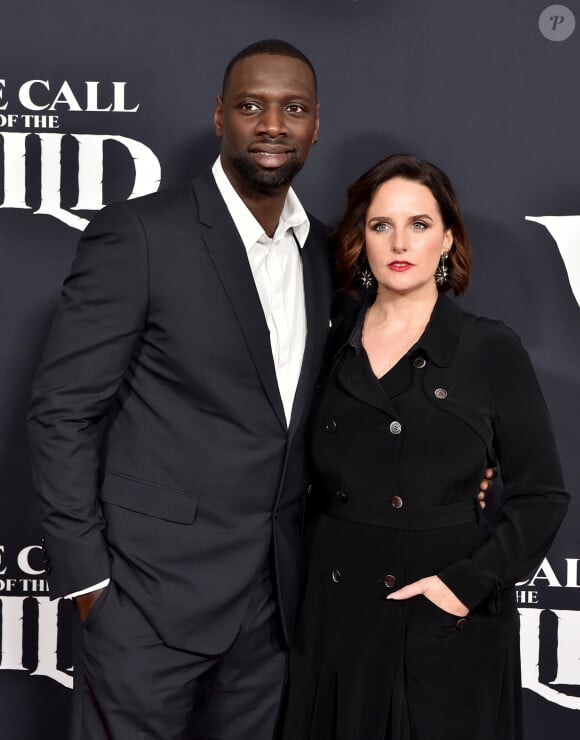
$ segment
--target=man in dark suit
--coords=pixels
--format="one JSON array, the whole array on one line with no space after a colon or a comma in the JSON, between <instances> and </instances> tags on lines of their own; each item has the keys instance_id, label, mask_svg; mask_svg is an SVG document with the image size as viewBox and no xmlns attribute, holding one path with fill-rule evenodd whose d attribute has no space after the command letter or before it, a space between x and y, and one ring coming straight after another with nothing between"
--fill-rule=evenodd
<instances>
[{"instance_id":1,"label":"man in dark suit","mask_svg":"<svg viewBox=\"0 0 580 740\"><path fill-rule=\"evenodd\" d=\"M164 740L197 737L256 740L272 738L283 681L286 645L293 627L297 599L301 502L305 492L304 428L328 327L331 295L325 228L306 213L290 187L319 131L315 70L303 54L285 42L265 41L242 50L228 66L213 120L222 144L218 161L188 185L105 208L86 229L62 295L35 383L30 420L34 474L43 505L46 561L52 596L74 596L79 615L72 738L76 740Z\"/></svg>"}]
</instances>

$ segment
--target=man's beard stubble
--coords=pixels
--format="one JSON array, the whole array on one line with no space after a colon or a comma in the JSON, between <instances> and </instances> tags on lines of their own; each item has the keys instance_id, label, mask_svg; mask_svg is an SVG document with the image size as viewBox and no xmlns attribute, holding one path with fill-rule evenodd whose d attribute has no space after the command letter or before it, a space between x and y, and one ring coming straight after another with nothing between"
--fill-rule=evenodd
<instances>
[{"instance_id":1,"label":"man's beard stubble","mask_svg":"<svg viewBox=\"0 0 580 740\"><path fill-rule=\"evenodd\" d=\"M291 157L283 166L271 169L264 168L257 165L248 155L240 155L232 159L232 164L243 178L259 189L274 189L286 186L291 184L294 178L300 171L303 165L298 159L294 152Z\"/></svg>"}]
</instances>

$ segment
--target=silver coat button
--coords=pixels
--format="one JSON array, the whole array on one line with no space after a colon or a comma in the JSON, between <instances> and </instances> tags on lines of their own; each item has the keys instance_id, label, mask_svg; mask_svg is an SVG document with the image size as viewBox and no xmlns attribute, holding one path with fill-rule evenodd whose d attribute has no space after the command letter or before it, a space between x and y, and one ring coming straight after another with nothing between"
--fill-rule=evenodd
<instances>
[{"instance_id":1,"label":"silver coat button","mask_svg":"<svg viewBox=\"0 0 580 740\"><path fill-rule=\"evenodd\" d=\"M401 433L402 429L402 425L397 421L392 421L389 426L389 430L391 434L397 435Z\"/></svg>"},{"instance_id":2,"label":"silver coat button","mask_svg":"<svg viewBox=\"0 0 580 740\"><path fill-rule=\"evenodd\" d=\"M426 359L422 356L416 356L413 360L412 364L414 368L420 369L425 367L426 363Z\"/></svg>"},{"instance_id":3,"label":"silver coat button","mask_svg":"<svg viewBox=\"0 0 580 740\"><path fill-rule=\"evenodd\" d=\"M445 399L448 395L447 391L443 388L436 388L434 392L435 397L439 399Z\"/></svg>"}]
</instances>

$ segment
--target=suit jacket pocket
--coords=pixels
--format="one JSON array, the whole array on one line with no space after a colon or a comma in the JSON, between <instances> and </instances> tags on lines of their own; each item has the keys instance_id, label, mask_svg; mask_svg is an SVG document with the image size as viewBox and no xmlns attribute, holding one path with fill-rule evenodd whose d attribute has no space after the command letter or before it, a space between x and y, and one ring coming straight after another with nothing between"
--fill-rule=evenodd
<instances>
[{"instance_id":1,"label":"suit jacket pocket","mask_svg":"<svg viewBox=\"0 0 580 740\"><path fill-rule=\"evenodd\" d=\"M101 489L100 497L103 502L153 517L176 523L191 524L195 519L199 495L187 492L168 488L141 480L125 474L108 470Z\"/></svg>"}]
</instances>

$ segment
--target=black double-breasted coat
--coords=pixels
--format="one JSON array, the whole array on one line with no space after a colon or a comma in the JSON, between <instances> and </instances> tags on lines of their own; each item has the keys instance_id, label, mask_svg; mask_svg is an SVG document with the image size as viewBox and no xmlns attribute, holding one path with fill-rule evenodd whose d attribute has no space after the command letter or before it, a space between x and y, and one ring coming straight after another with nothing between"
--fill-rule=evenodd
<instances>
[{"instance_id":1,"label":"black double-breasted coat","mask_svg":"<svg viewBox=\"0 0 580 740\"><path fill-rule=\"evenodd\" d=\"M289 740L405 740L514 740L520 737L519 625L513 585L545 556L568 505L547 409L529 359L517 336L502 323L469 315L450 299L440 295L423 337L381 380L374 376L360 341L366 307L337 331L311 422L311 451L313 516L307 538L307 588L291 659L290 690L285 737ZM422 596L399 602L385 599L388 592L433 573L438 575L471 611L466 619L444 612ZM504 484L499 522L492 532L474 497L485 466L499 464Z\"/></svg>"}]
</instances>

